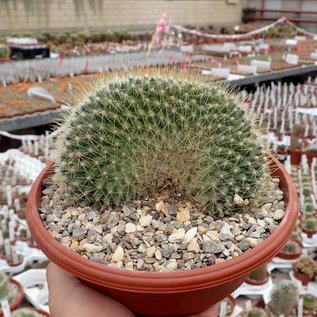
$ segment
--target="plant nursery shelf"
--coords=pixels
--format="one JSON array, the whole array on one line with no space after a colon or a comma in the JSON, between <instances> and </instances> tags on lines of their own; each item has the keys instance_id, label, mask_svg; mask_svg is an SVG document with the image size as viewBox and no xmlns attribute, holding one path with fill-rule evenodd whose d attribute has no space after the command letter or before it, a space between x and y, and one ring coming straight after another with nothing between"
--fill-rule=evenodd
<instances>
[{"instance_id":1,"label":"plant nursery shelf","mask_svg":"<svg viewBox=\"0 0 317 317\"><path fill-rule=\"evenodd\" d=\"M53 110L55 111L48 111L36 113L30 115L26 115L14 117L9 119L4 119L0 120L0 130L3 131L13 131L44 125L52 123L55 119L57 119L59 115L59 111Z\"/></svg>"}]
</instances>

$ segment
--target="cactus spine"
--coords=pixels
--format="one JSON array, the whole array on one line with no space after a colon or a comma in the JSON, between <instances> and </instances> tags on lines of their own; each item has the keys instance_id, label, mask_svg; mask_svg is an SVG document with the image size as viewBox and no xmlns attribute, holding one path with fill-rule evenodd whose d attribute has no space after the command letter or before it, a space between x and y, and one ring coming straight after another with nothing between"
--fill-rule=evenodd
<instances>
[{"instance_id":1,"label":"cactus spine","mask_svg":"<svg viewBox=\"0 0 317 317\"><path fill-rule=\"evenodd\" d=\"M243 103L233 92L229 92L222 87L211 87L200 80L168 73L152 75L139 73L134 75L118 76L102 82L95 90L88 93L73 107L60 126L60 133L54 143L56 168L53 184L68 205L80 204L100 209L104 206L125 204L136 195L147 195L163 186L168 181L172 183L175 187L197 201L209 212L221 216L237 207L234 203L236 194L244 200L254 201L259 193L264 189L268 174L263 142L254 122Z\"/></svg>"},{"instance_id":2,"label":"cactus spine","mask_svg":"<svg viewBox=\"0 0 317 317\"><path fill-rule=\"evenodd\" d=\"M284 315L285 317L289 316L296 303L298 299L298 292L296 286L291 281L287 280L283 280L273 287L271 294L271 300L269 305L275 316Z\"/></svg>"}]
</instances>

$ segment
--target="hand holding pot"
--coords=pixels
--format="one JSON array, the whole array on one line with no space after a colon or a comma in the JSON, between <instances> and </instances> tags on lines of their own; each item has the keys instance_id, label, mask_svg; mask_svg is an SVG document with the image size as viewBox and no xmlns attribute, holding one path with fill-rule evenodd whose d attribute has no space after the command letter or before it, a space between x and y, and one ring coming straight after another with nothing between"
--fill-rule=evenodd
<instances>
[{"instance_id":1,"label":"hand holding pot","mask_svg":"<svg viewBox=\"0 0 317 317\"><path fill-rule=\"evenodd\" d=\"M90 288L83 284L75 277L68 274L59 268L55 264L50 263L47 269L47 276L49 291L49 304L51 315L51 317L88 317L98 317L102 316L107 317L136 317L135 315L120 303ZM208 310L199 314L187 316L190 317L211 317L211 311Z\"/></svg>"}]
</instances>

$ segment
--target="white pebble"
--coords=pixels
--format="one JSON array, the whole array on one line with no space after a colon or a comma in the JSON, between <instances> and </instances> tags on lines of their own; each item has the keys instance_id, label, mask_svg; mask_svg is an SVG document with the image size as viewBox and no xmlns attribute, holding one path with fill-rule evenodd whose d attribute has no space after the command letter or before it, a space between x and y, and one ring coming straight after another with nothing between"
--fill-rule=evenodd
<instances>
[{"instance_id":1,"label":"white pebble","mask_svg":"<svg viewBox=\"0 0 317 317\"><path fill-rule=\"evenodd\" d=\"M196 228L198 227L194 227L190 229L185 233L185 236L183 240L183 243L186 244L191 242L194 238L196 234L198 229Z\"/></svg>"},{"instance_id":2,"label":"white pebble","mask_svg":"<svg viewBox=\"0 0 317 317\"><path fill-rule=\"evenodd\" d=\"M274 214L273 217L274 220L281 220L284 216L285 212L281 209L277 209Z\"/></svg>"},{"instance_id":3,"label":"white pebble","mask_svg":"<svg viewBox=\"0 0 317 317\"><path fill-rule=\"evenodd\" d=\"M132 233L136 232L137 228L135 224L131 223L127 223L125 226L125 232L128 233Z\"/></svg>"},{"instance_id":4,"label":"white pebble","mask_svg":"<svg viewBox=\"0 0 317 317\"><path fill-rule=\"evenodd\" d=\"M148 248L146 252L146 256L150 258L152 258L154 256L155 252L155 246L151 246L153 247Z\"/></svg>"},{"instance_id":5,"label":"white pebble","mask_svg":"<svg viewBox=\"0 0 317 317\"><path fill-rule=\"evenodd\" d=\"M196 238L195 238L188 244L187 249L187 251L197 253L201 252L200 251L200 247L198 243Z\"/></svg>"},{"instance_id":6,"label":"white pebble","mask_svg":"<svg viewBox=\"0 0 317 317\"><path fill-rule=\"evenodd\" d=\"M139 224L143 227L146 227L150 225L152 220L152 216L150 215L144 215L146 216L141 216L139 220Z\"/></svg>"},{"instance_id":7,"label":"white pebble","mask_svg":"<svg viewBox=\"0 0 317 317\"><path fill-rule=\"evenodd\" d=\"M92 244L86 243L82 246L86 251L91 252L100 252L102 250L102 246L100 244L99 246Z\"/></svg>"},{"instance_id":8,"label":"white pebble","mask_svg":"<svg viewBox=\"0 0 317 317\"><path fill-rule=\"evenodd\" d=\"M169 236L168 240L173 243L174 242L179 243L177 242L182 242L185 236L185 230L183 228L179 228L181 229L178 229L173 233Z\"/></svg>"},{"instance_id":9,"label":"white pebble","mask_svg":"<svg viewBox=\"0 0 317 317\"><path fill-rule=\"evenodd\" d=\"M122 247L120 246L118 246L113 254L111 259L113 263L114 262L118 262L123 260L124 256L124 251Z\"/></svg>"}]
</instances>

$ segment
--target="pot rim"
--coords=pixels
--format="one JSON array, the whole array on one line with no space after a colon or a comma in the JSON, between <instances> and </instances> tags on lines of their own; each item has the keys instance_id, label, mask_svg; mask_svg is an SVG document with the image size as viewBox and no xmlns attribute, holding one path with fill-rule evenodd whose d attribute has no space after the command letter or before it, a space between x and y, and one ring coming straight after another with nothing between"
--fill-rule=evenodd
<instances>
[{"instance_id":1,"label":"pot rim","mask_svg":"<svg viewBox=\"0 0 317 317\"><path fill-rule=\"evenodd\" d=\"M33 184L27 201L27 221L35 242L49 259L64 270L87 282L113 288L128 291L139 290L151 292L177 292L192 289L200 289L212 286L216 286L246 275L275 256L288 240L298 215L299 206L296 189L283 165L274 157L270 155L270 164L272 168L272 176L279 176L286 204L286 212L278 227L268 238L252 249L239 256L221 263L201 268L196 268L191 270L171 272L146 272L115 268L89 260L63 246L49 234L40 217L38 210L42 195L43 181L47 175L54 167L54 163L49 163Z\"/></svg>"}]
</instances>

